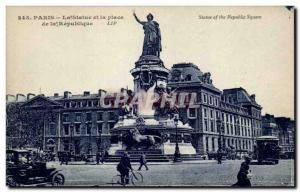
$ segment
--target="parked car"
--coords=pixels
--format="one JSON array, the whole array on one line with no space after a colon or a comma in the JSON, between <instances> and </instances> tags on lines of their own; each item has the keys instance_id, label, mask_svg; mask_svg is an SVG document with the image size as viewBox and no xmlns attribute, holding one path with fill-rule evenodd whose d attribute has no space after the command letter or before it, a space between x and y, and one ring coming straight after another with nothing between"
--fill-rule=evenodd
<instances>
[{"instance_id":1,"label":"parked car","mask_svg":"<svg viewBox=\"0 0 300 192\"><path fill-rule=\"evenodd\" d=\"M52 184L50 185L55 186L59 186L64 185L65 180L64 175L60 172L62 171L55 168L46 168L46 162L36 161L32 160L30 156L30 151L26 150L6 150L6 184L10 187L16 187L22 185L27 186Z\"/></svg>"}]
</instances>

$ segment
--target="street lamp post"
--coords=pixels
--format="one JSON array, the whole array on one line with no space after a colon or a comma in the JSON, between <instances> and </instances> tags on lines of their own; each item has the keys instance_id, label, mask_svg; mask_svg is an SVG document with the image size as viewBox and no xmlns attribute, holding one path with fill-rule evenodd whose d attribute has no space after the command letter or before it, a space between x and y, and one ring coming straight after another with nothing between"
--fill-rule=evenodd
<instances>
[{"instance_id":1,"label":"street lamp post","mask_svg":"<svg viewBox=\"0 0 300 192\"><path fill-rule=\"evenodd\" d=\"M223 138L223 133L224 129L222 128L224 128L222 124L222 121L220 116L218 116L217 119L217 125L219 133L219 139L218 146L219 150L217 151L223 151L224 147Z\"/></svg>"},{"instance_id":2,"label":"street lamp post","mask_svg":"<svg viewBox=\"0 0 300 192\"><path fill-rule=\"evenodd\" d=\"M91 129L89 136L89 143L88 150L88 154L91 154L92 150L92 145L91 141L92 143L91 138L91 131L92 131Z\"/></svg>"},{"instance_id":3,"label":"street lamp post","mask_svg":"<svg viewBox=\"0 0 300 192\"><path fill-rule=\"evenodd\" d=\"M72 123L70 127L70 133L71 131L70 135L71 133L70 138L70 142L69 146L70 144L69 148L70 154L73 154L73 149L74 151L73 146L73 140L74 130L74 126Z\"/></svg>"},{"instance_id":4,"label":"street lamp post","mask_svg":"<svg viewBox=\"0 0 300 192\"><path fill-rule=\"evenodd\" d=\"M222 138L221 123L222 123L219 115L217 118L217 127L219 132L218 147L218 163L221 163L220 157L222 150Z\"/></svg>"},{"instance_id":5,"label":"street lamp post","mask_svg":"<svg viewBox=\"0 0 300 192\"><path fill-rule=\"evenodd\" d=\"M172 161L176 162L180 162L181 160L180 156L181 158L181 156L178 144L178 126L177 128L178 124L178 115L175 115L174 117L174 121L176 132L176 136L175 134L176 140L175 151L174 156L174 160Z\"/></svg>"}]
</instances>

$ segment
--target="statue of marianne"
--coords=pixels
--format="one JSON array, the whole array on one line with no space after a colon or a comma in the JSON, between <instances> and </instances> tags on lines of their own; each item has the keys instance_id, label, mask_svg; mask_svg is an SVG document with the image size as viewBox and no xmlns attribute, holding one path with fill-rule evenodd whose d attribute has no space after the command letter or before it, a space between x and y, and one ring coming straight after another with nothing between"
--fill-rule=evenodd
<instances>
[{"instance_id":1,"label":"statue of marianne","mask_svg":"<svg viewBox=\"0 0 300 192\"><path fill-rule=\"evenodd\" d=\"M153 55L159 57L160 57L160 51L162 50L161 45L161 36L160 32L159 25L156 21L153 21L153 16L150 12L147 16L147 21L140 21L136 15L134 11L133 14L137 22L143 25L144 32L145 36L144 35L143 49L142 56L149 55Z\"/></svg>"}]
</instances>

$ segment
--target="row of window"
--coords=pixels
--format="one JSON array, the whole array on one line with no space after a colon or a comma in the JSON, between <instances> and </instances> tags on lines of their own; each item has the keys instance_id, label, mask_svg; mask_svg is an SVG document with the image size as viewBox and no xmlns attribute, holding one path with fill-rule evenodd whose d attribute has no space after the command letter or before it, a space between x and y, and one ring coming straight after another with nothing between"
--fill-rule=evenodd
<instances>
[{"instance_id":1,"label":"row of window","mask_svg":"<svg viewBox=\"0 0 300 192\"><path fill-rule=\"evenodd\" d=\"M261 130L253 129L253 137L257 137L261 136Z\"/></svg>"},{"instance_id":2,"label":"row of window","mask_svg":"<svg viewBox=\"0 0 300 192\"><path fill-rule=\"evenodd\" d=\"M245 108L231 104L223 102L221 102L221 108L226 109L233 112L244 114L248 114L248 112Z\"/></svg>"},{"instance_id":3,"label":"row of window","mask_svg":"<svg viewBox=\"0 0 300 192\"><path fill-rule=\"evenodd\" d=\"M251 120L248 118L241 117L236 115L222 113L222 119L224 122L228 122L237 124L241 124L242 126L245 125L249 127L251 126Z\"/></svg>"},{"instance_id":4,"label":"row of window","mask_svg":"<svg viewBox=\"0 0 300 192\"><path fill-rule=\"evenodd\" d=\"M254 128L261 128L261 122L257 120L253 120L252 124Z\"/></svg>"},{"instance_id":5,"label":"row of window","mask_svg":"<svg viewBox=\"0 0 300 192\"><path fill-rule=\"evenodd\" d=\"M101 135L102 133L103 128L103 124L102 122L100 123L95 123L97 124L90 123L80 124L82 123L68 124L63 124L63 132L64 136L83 135L91 135L92 133L92 129L97 129L97 135ZM49 126L49 134L52 135L56 135L57 133L57 127L55 123L50 123ZM108 130L114 127L115 122L107 122Z\"/></svg>"},{"instance_id":6,"label":"row of window","mask_svg":"<svg viewBox=\"0 0 300 192\"><path fill-rule=\"evenodd\" d=\"M204 130L207 132L217 132L219 131L215 128L215 124L216 124L214 120L210 120L210 121L206 119L204 119Z\"/></svg>"},{"instance_id":7,"label":"row of window","mask_svg":"<svg viewBox=\"0 0 300 192\"><path fill-rule=\"evenodd\" d=\"M242 126L235 126L231 124L227 123L224 128L224 134L229 135L247 136L250 137L251 135L251 133L250 128ZM204 119L204 130L207 132L212 132L219 133L219 129L216 124L216 121L212 120L210 120Z\"/></svg>"},{"instance_id":8,"label":"row of window","mask_svg":"<svg viewBox=\"0 0 300 192\"><path fill-rule=\"evenodd\" d=\"M225 123L225 134L232 135L242 136L246 136L250 137L251 136L251 132L249 127L241 126L239 126L227 123L226 125Z\"/></svg>"},{"instance_id":9,"label":"row of window","mask_svg":"<svg viewBox=\"0 0 300 192\"><path fill-rule=\"evenodd\" d=\"M243 150L251 150L252 148L251 140L240 140L231 138L231 139L229 138L225 138L225 146L228 147L232 146L236 148L234 149Z\"/></svg>"},{"instance_id":10,"label":"row of window","mask_svg":"<svg viewBox=\"0 0 300 192\"><path fill-rule=\"evenodd\" d=\"M236 115L226 114L223 111L222 114L222 121L225 122L229 122L237 124L239 124L240 121L242 126L245 125L249 127L251 126L251 120L247 118L241 117ZM204 118L217 119L218 119L219 115L219 111L213 110L215 109L211 109L204 107L203 108L203 114Z\"/></svg>"},{"instance_id":11,"label":"row of window","mask_svg":"<svg viewBox=\"0 0 300 192\"><path fill-rule=\"evenodd\" d=\"M94 107L99 106L99 100L84 100L80 101L67 101L64 103L64 107L67 108L74 108L89 107Z\"/></svg>"},{"instance_id":12,"label":"row of window","mask_svg":"<svg viewBox=\"0 0 300 192\"><path fill-rule=\"evenodd\" d=\"M234 147L235 149L244 150L250 150L252 149L252 145L250 140L242 140L226 138L225 139L224 141L225 147ZM218 149L218 138L212 137L205 137L205 143L206 151L217 151Z\"/></svg>"},{"instance_id":13,"label":"row of window","mask_svg":"<svg viewBox=\"0 0 300 192\"><path fill-rule=\"evenodd\" d=\"M253 110L253 115L252 113L253 117L260 118L261 116L261 114L259 110Z\"/></svg>"},{"instance_id":14,"label":"row of window","mask_svg":"<svg viewBox=\"0 0 300 192\"><path fill-rule=\"evenodd\" d=\"M211 109L204 107L203 108L203 114L204 118L217 119L218 115L219 117L219 112L214 110L215 109Z\"/></svg>"},{"instance_id":15,"label":"row of window","mask_svg":"<svg viewBox=\"0 0 300 192\"><path fill-rule=\"evenodd\" d=\"M220 106L219 105L219 100L218 98L213 96L206 93L202 93L202 103L203 103L215 106L216 107Z\"/></svg>"},{"instance_id":16,"label":"row of window","mask_svg":"<svg viewBox=\"0 0 300 192\"><path fill-rule=\"evenodd\" d=\"M62 121L65 122L72 122L71 117L73 117L73 121L77 122L81 122L85 120L86 121L91 121L93 120L93 116L97 116L94 118L98 121L103 121L103 112L99 112L99 111L97 112L93 112L95 113L90 112L86 112L80 113L82 112L68 113L63 113L62 117ZM116 117L115 113L111 111L112 112L108 112L108 120L115 120L116 118Z\"/></svg>"}]
</instances>

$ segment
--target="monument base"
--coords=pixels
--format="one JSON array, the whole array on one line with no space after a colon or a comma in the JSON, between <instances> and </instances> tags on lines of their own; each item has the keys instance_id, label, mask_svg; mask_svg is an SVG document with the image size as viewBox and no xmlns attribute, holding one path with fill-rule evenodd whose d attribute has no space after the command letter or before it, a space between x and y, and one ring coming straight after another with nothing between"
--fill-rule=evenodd
<instances>
[{"instance_id":1,"label":"monument base","mask_svg":"<svg viewBox=\"0 0 300 192\"><path fill-rule=\"evenodd\" d=\"M192 155L196 155L196 151L194 147L190 144L192 143L180 143L178 144L179 148L181 154ZM175 148L176 144L174 143L164 143L162 147L163 153L166 155L173 155L175 152Z\"/></svg>"},{"instance_id":2,"label":"monument base","mask_svg":"<svg viewBox=\"0 0 300 192\"><path fill-rule=\"evenodd\" d=\"M124 150L122 148L122 144L118 143L120 144L111 144L110 148L109 148L108 152L110 155L114 155L118 152L116 151Z\"/></svg>"},{"instance_id":3,"label":"monument base","mask_svg":"<svg viewBox=\"0 0 300 192\"><path fill-rule=\"evenodd\" d=\"M131 129L136 129L143 135L149 135L153 134L158 137L162 139L162 143L157 146L149 146L149 151L154 150L161 150L161 155L169 155L174 154L175 150L175 144L174 140L176 133L177 128L178 134L178 138L179 142L178 144L181 154L193 155L196 154L196 150L191 144L190 140L192 129L188 124L184 124L179 120L176 128L173 119L160 119L158 120L154 119L154 116L139 116L142 117L144 122L143 126L138 127L136 121L138 117L126 117L126 116L120 120L116 123L114 128L111 130L111 134L119 138L129 133ZM140 151L147 151L144 146L136 146L127 150L125 143L123 143L122 139L119 139L117 144L111 144L109 152L111 154L116 154L119 150L125 151L129 151L133 150Z\"/></svg>"},{"instance_id":4,"label":"monument base","mask_svg":"<svg viewBox=\"0 0 300 192\"><path fill-rule=\"evenodd\" d=\"M153 55L144 55L143 57L142 55L136 63L135 62L136 66L137 67L138 67L142 65L156 65L164 67L163 61L158 57Z\"/></svg>"}]
</instances>

